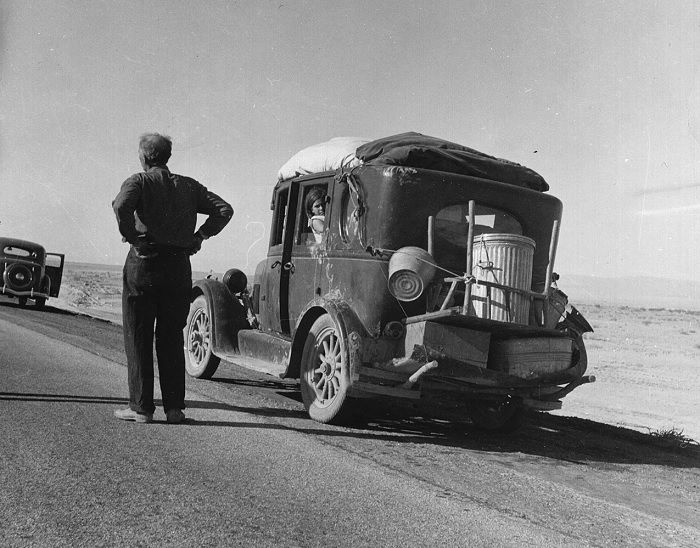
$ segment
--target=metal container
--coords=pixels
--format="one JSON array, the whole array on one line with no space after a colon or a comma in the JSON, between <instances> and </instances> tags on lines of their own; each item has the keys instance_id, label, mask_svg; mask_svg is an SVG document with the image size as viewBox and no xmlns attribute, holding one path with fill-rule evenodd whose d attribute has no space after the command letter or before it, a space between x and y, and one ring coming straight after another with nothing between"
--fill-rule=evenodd
<instances>
[{"instance_id":1,"label":"metal container","mask_svg":"<svg viewBox=\"0 0 700 548\"><path fill-rule=\"evenodd\" d=\"M472 275L479 281L491 282L518 289L530 290L531 286L535 241L530 238L520 235L495 233L476 236L473 242L473 252ZM529 320L530 300L527 296L501 289L475 284L472 289L472 305L476 316L481 318L527 325Z\"/></svg>"},{"instance_id":2,"label":"metal container","mask_svg":"<svg viewBox=\"0 0 700 548\"><path fill-rule=\"evenodd\" d=\"M425 250L419 247L409 246L398 249L389 260L389 277L388 282L389 290L394 297L400 301L409 302L414 300L421 296L427 286L432 280L436 271L433 257Z\"/></svg>"}]
</instances>

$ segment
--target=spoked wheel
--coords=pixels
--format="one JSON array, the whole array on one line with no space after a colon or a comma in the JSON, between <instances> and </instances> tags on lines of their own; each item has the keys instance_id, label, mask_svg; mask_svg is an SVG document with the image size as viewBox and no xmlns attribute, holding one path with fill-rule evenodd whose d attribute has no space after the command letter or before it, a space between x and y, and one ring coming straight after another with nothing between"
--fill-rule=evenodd
<instances>
[{"instance_id":1,"label":"spoked wheel","mask_svg":"<svg viewBox=\"0 0 700 548\"><path fill-rule=\"evenodd\" d=\"M212 353L212 327L211 318L207 301L205 297L200 295L191 304L185 329L186 369L187 373L193 377L207 379L212 377L219 365L221 359Z\"/></svg>"},{"instance_id":2,"label":"spoked wheel","mask_svg":"<svg viewBox=\"0 0 700 548\"><path fill-rule=\"evenodd\" d=\"M342 421L348 410L349 366L345 342L330 316L326 314L317 319L306 338L302 356L300 385L303 402L311 418L322 423L337 423Z\"/></svg>"},{"instance_id":3,"label":"spoked wheel","mask_svg":"<svg viewBox=\"0 0 700 548\"><path fill-rule=\"evenodd\" d=\"M523 410L522 405L512 398L508 397L499 401L475 401L470 404L469 409L470 417L474 426L482 430L494 432L510 432L515 430L522 424L523 416Z\"/></svg>"}]
</instances>

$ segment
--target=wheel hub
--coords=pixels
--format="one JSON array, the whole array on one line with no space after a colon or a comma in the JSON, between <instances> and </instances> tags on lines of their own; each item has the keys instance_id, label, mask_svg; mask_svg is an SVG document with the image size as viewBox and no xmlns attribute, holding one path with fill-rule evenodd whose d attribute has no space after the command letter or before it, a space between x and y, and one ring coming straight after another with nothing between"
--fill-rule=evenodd
<instances>
[{"instance_id":1,"label":"wheel hub","mask_svg":"<svg viewBox=\"0 0 700 548\"><path fill-rule=\"evenodd\" d=\"M326 361L324 361L321 367L321 374L325 377L329 377L333 375L335 369L331 364Z\"/></svg>"}]
</instances>

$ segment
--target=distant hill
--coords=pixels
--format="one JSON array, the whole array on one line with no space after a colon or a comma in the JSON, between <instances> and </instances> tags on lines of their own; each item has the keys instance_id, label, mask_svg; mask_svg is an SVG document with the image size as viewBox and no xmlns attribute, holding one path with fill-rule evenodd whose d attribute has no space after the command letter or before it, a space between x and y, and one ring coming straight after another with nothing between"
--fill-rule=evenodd
<instances>
[{"instance_id":1,"label":"distant hill","mask_svg":"<svg viewBox=\"0 0 700 548\"><path fill-rule=\"evenodd\" d=\"M85 263L66 261L64 268L73 271L79 271L83 270L88 271L103 271L114 272L121 271L124 265L110 265L91 263Z\"/></svg>"},{"instance_id":2,"label":"distant hill","mask_svg":"<svg viewBox=\"0 0 700 548\"><path fill-rule=\"evenodd\" d=\"M121 272L123 268L123 265L111 265L92 263L83 263L66 261L64 268L74 272L81 271L104 272ZM193 279L200 279L205 277L210 273L206 272L193 271ZM223 273L214 273L220 277Z\"/></svg>"},{"instance_id":3,"label":"distant hill","mask_svg":"<svg viewBox=\"0 0 700 548\"><path fill-rule=\"evenodd\" d=\"M680 309L689 310L700 310L700 281L677 280L649 277L604 278L592 276L571 275L565 275L558 282L559 288L568 295L570 303L603 304L616 304L639 307Z\"/></svg>"}]
</instances>

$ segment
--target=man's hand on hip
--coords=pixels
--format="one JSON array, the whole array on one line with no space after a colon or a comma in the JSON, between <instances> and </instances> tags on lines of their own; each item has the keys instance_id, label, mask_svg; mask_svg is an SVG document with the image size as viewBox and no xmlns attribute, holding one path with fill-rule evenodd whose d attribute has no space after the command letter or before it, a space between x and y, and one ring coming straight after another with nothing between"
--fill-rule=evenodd
<instances>
[{"instance_id":1,"label":"man's hand on hip","mask_svg":"<svg viewBox=\"0 0 700 548\"><path fill-rule=\"evenodd\" d=\"M198 232L193 235L192 242L188 250L188 255L193 255L200 251L202 246L203 238L199 232Z\"/></svg>"}]
</instances>

